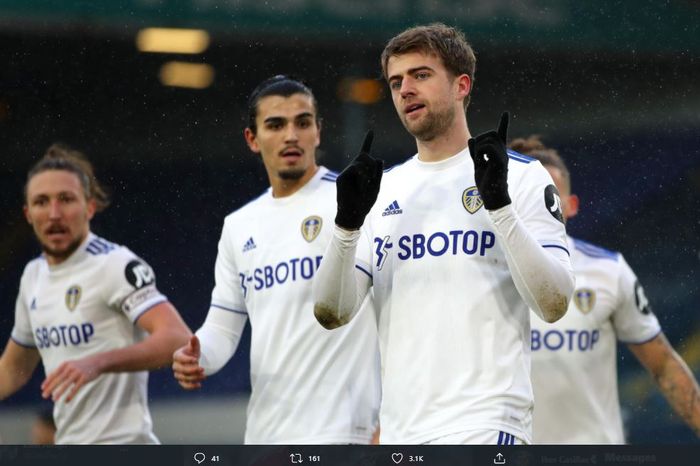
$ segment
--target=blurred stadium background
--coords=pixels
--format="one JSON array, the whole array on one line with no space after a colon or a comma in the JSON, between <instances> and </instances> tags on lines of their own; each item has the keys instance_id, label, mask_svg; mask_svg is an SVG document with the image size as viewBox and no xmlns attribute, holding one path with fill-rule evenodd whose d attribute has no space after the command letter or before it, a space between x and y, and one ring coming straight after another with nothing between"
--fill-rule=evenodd
<instances>
[{"instance_id":1,"label":"blurred stadium background","mask_svg":"<svg viewBox=\"0 0 700 466\"><path fill-rule=\"evenodd\" d=\"M194 330L202 323L208 307L218 238L224 216L262 191L267 183L261 163L246 149L242 136L248 94L256 83L272 74L289 73L302 77L314 88L324 120L320 162L339 171L355 153L367 127L376 131L374 153L392 165L415 153L413 141L400 125L380 76L378 57L387 39L407 26L437 20L461 27L476 49L478 60L475 88L469 112L471 130L475 134L494 127L502 109L512 111L511 137L539 133L569 161L575 191L582 197L582 212L567 226L572 235L624 253L643 284L668 337L699 377L700 373L700 127L700 2L687 0L581 2L576 0L355 0L94 0L90 1L0 0L0 339L3 345L10 333L19 280L25 263L39 252L20 210L26 171L52 142L62 141L84 151L95 163L98 175L111 190L114 205L94 220L93 231L138 253L155 268L160 289L167 294ZM235 443L242 442L249 368L246 336L233 360L198 393L183 393L166 370L151 374L149 390L157 435L166 443ZM627 349L620 350L620 389L630 444L698 442L671 410ZM29 386L0 404L0 438L7 443L27 443L30 422L41 403L39 385L43 375L39 370ZM150 28L195 29L195 33L165 37Z\"/></svg>"}]
</instances>

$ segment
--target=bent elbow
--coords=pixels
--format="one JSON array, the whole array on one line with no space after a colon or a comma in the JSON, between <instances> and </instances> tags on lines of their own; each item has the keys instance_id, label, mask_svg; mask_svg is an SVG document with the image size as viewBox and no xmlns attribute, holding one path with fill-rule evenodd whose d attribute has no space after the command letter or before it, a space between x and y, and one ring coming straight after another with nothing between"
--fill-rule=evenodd
<instances>
[{"instance_id":1,"label":"bent elbow","mask_svg":"<svg viewBox=\"0 0 700 466\"><path fill-rule=\"evenodd\" d=\"M568 297L560 294L556 294L550 297L541 307L541 316L546 323L554 323L563 317L567 312L569 301Z\"/></svg>"},{"instance_id":2,"label":"bent elbow","mask_svg":"<svg viewBox=\"0 0 700 466\"><path fill-rule=\"evenodd\" d=\"M321 326L328 330L332 330L348 323L349 319L342 317L338 311L326 305L318 303L314 305L314 316Z\"/></svg>"}]
</instances>

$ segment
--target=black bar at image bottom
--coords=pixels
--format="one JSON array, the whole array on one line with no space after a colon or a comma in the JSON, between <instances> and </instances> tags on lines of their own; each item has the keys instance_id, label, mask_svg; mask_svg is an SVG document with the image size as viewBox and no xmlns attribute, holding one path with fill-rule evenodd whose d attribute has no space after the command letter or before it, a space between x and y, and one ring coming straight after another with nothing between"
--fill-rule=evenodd
<instances>
[{"instance_id":1,"label":"black bar at image bottom","mask_svg":"<svg viewBox=\"0 0 700 466\"><path fill-rule=\"evenodd\" d=\"M452 446L390 445L372 446L346 445L260 446L214 445L107 446L0 446L0 466L45 466L51 464L68 464L72 466L158 466L162 465L193 466L284 466L288 465L325 466L365 465L370 466L424 466L545 465L622 465L696 466L700 455L700 445L614 446Z\"/></svg>"}]
</instances>

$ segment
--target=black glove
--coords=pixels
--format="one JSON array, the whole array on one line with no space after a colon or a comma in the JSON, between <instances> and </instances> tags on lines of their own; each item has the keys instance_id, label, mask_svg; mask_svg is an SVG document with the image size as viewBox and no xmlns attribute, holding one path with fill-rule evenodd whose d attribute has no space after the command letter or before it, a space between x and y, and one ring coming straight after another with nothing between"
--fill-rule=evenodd
<instances>
[{"instance_id":1,"label":"black glove","mask_svg":"<svg viewBox=\"0 0 700 466\"><path fill-rule=\"evenodd\" d=\"M367 214L375 203L379 191L383 168L383 161L372 158L369 154L373 138L373 133L371 129L367 132L359 154L340 174L336 179L337 195L337 214L334 223L343 228L349 230L355 230L361 227Z\"/></svg>"},{"instance_id":2,"label":"black glove","mask_svg":"<svg viewBox=\"0 0 700 466\"><path fill-rule=\"evenodd\" d=\"M468 144L471 156L474 164L476 185L486 210L496 210L511 203L508 191L507 175L508 171L508 155L506 146L509 117L509 112L503 112L497 131L490 131L469 139Z\"/></svg>"}]
</instances>

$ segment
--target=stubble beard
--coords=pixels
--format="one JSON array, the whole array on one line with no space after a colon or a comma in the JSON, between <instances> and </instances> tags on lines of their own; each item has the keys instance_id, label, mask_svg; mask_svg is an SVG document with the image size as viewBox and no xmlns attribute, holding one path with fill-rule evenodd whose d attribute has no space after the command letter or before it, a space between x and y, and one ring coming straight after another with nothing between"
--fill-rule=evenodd
<instances>
[{"instance_id":1,"label":"stubble beard","mask_svg":"<svg viewBox=\"0 0 700 466\"><path fill-rule=\"evenodd\" d=\"M439 111L427 113L421 121L416 122L412 127L407 118L404 117L403 123L408 132L421 141L431 141L440 135L445 133L452 124L455 117L455 110L451 107L447 106Z\"/></svg>"},{"instance_id":2,"label":"stubble beard","mask_svg":"<svg viewBox=\"0 0 700 466\"><path fill-rule=\"evenodd\" d=\"M43 251L45 255L49 256L55 260L60 263L65 260L73 254L79 247L84 239L83 237L76 238L63 249L59 249L53 248L47 244L40 241L41 246Z\"/></svg>"},{"instance_id":3,"label":"stubble beard","mask_svg":"<svg viewBox=\"0 0 700 466\"><path fill-rule=\"evenodd\" d=\"M279 178L286 181L293 181L301 179L305 174L306 170L302 168L291 168L287 169L281 170L278 173Z\"/></svg>"}]
</instances>

